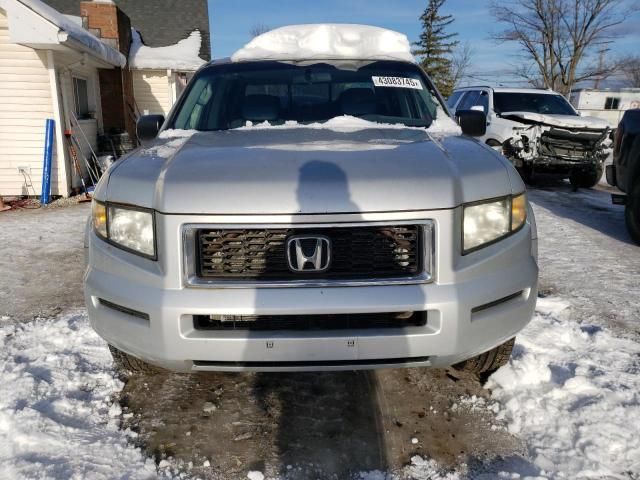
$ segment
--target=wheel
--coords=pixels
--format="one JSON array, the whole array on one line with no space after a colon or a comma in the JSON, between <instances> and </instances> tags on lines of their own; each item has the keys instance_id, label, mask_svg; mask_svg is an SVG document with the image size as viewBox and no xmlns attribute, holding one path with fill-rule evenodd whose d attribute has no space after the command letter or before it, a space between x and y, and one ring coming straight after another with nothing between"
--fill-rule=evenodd
<instances>
[{"instance_id":1,"label":"wheel","mask_svg":"<svg viewBox=\"0 0 640 480\"><path fill-rule=\"evenodd\" d=\"M507 363L511 355L515 341L515 337L506 342L484 353L466 360L457 364L453 365L454 369L461 371L478 374L483 374L492 373Z\"/></svg>"},{"instance_id":2,"label":"wheel","mask_svg":"<svg viewBox=\"0 0 640 480\"><path fill-rule=\"evenodd\" d=\"M640 177L631 188L627 196L627 202L625 208L625 220L628 231L633 241L640 245Z\"/></svg>"},{"instance_id":3,"label":"wheel","mask_svg":"<svg viewBox=\"0 0 640 480\"><path fill-rule=\"evenodd\" d=\"M595 186L599 181L602 176L604 167L601 163L586 170L578 170L571 173L570 178L571 185L576 188L591 188Z\"/></svg>"},{"instance_id":4,"label":"wheel","mask_svg":"<svg viewBox=\"0 0 640 480\"><path fill-rule=\"evenodd\" d=\"M147 363L116 348L109 344L109 349L114 361L116 368L123 373L142 374L152 375L163 371L159 368Z\"/></svg>"}]
</instances>

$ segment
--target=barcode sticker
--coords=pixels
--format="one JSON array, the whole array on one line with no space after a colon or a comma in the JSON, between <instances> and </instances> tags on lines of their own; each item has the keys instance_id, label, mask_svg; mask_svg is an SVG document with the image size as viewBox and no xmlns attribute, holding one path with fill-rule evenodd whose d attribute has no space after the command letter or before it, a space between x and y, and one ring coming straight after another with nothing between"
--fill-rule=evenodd
<instances>
[{"instance_id":1,"label":"barcode sticker","mask_svg":"<svg viewBox=\"0 0 640 480\"><path fill-rule=\"evenodd\" d=\"M421 81L412 78L402 77L374 76L373 76L372 79L374 86L379 87L384 87L407 88L421 90L423 89Z\"/></svg>"}]
</instances>

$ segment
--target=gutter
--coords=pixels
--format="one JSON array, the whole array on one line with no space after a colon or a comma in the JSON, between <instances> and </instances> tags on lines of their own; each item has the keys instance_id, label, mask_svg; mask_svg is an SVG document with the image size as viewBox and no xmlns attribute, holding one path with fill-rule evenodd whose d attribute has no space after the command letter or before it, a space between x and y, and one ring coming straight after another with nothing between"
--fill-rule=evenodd
<instances>
[{"instance_id":1,"label":"gutter","mask_svg":"<svg viewBox=\"0 0 640 480\"><path fill-rule=\"evenodd\" d=\"M90 55L99 60L101 64L101 68L108 68L123 67L126 62L118 64L114 64L98 52L84 43L77 40L66 31L61 29L58 33L58 39L61 45L83 52L83 60L77 63L86 63L86 55ZM123 60L124 56L120 54Z\"/></svg>"}]
</instances>

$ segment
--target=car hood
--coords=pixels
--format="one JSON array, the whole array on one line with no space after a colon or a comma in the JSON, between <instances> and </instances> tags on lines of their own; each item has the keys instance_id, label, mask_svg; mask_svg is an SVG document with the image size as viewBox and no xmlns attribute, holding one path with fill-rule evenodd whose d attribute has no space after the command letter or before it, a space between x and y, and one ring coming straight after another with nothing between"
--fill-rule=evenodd
<instances>
[{"instance_id":1,"label":"car hood","mask_svg":"<svg viewBox=\"0 0 640 480\"><path fill-rule=\"evenodd\" d=\"M529 112L513 111L515 112L501 112L500 117L529 124L534 123L557 127L576 129L603 130L607 128L611 128L610 124L605 120L600 118L588 116L580 116L549 114L541 114Z\"/></svg>"},{"instance_id":2,"label":"car hood","mask_svg":"<svg viewBox=\"0 0 640 480\"><path fill-rule=\"evenodd\" d=\"M468 137L456 136L433 138L423 129L401 128L385 128L346 132L307 128L278 128L195 133L191 136L158 139L119 162L110 170L107 186L96 190L96 198L153 208L163 213L202 214L271 214L381 212L452 208L464 203L522 191L524 187L514 169L499 155L489 148Z\"/></svg>"}]
</instances>

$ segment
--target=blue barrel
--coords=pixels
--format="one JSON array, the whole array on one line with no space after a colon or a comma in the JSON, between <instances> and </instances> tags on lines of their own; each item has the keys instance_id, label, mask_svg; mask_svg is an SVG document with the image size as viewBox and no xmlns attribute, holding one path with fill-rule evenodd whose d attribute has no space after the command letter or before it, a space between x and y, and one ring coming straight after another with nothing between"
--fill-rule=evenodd
<instances>
[{"instance_id":1,"label":"blue barrel","mask_svg":"<svg viewBox=\"0 0 640 480\"><path fill-rule=\"evenodd\" d=\"M42 182L41 197L40 202L44 205L48 204L50 200L51 182L52 156L54 133L54 125L55 123L53 119L47 119L45 129L45 139L44 160Z\"/></svg>"}]
</instances>

